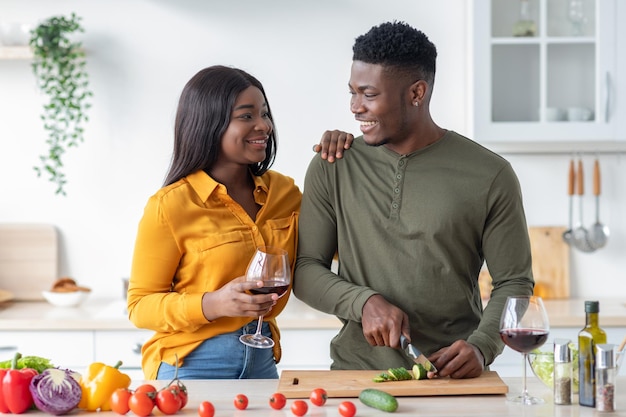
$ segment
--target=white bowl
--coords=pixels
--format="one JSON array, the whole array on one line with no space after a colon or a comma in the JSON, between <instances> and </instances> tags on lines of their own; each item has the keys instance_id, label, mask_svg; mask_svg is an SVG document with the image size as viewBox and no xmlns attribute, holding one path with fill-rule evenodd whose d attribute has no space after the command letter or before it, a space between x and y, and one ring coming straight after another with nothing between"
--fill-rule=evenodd
<instances>
[{"instance_id":1,"label":"white bowl","mask_svg":"<svg viewBox=\"0 0 626 417\"><path fill-rule=\"evenodd\" d=\"M90 292L84 291L60 292L46 291L42 291L42 294L47 301L51 304L58 307L74 307L79 305L86 299Z\"/></svg>"}]
</instances>

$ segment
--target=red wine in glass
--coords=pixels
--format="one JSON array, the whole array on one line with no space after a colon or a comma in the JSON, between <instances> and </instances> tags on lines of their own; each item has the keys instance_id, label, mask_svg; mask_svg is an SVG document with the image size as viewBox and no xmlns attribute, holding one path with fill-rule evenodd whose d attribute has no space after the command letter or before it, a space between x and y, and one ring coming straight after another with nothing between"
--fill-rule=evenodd
<instances>
[{"instance_id":1,"label":"red wine in glass","mask_svg":"<svg viewBox=\"0 0 626 417\"><path fill-rule=\"evenodd\" d=\"M263 294L276 293L279 297L283 295L288 289L289 285L284 282L286 281L263 281L264 285L263 287L250 289L249 291L253 294Z\"/></svg>"},{"instance_id":2,"label":"red wine in glass","mask_svg":"<svg viewBox=\"0 0 626 417\"><path fill-rule=\"evenodd\" d=\"M500 331L501 338L506 345L519 352L528 353L544 344L548 337L549 332L547 331L531 329L505 329Z\"/></svg>"},{"instance_id":3,"label":"red wine in glass","mask_svg":"<svg viewBox=\"0 0 626 417\"><path fill-rule=\"evenodd\" d=\"M526 382L526 370L527 354L534 349L540 347L546 342L549 332L549 320L542 300L539 296L525 295L521 296L508 296L501 315L499 333L504 343L512 349L522 354L522 391L520 395L508 397L509 401L526 405L539 404L545 401L541 398L533 397L528 394Z\"/></svg>"},{"instance_id":4,"label":"red wine in glass","mask_svg":"<svg viewBox=\"0 0 626 417\"><path fill-rule=\"evenodd\" d=\"M284 249L268 246L258 247L248 266L246 273L246 281L263 281L263 287L259 287L248 290L252 294L265 294L276 293L279 297L287 293L290 284L291 274L288 254ZM263 317L262 315L257 318L257 328L254 334L245 334L240 336L240 341L250 347L266 349L274 347L274 341L270 338L262 335L262 329Z\"/></svg>"}]
</instances>

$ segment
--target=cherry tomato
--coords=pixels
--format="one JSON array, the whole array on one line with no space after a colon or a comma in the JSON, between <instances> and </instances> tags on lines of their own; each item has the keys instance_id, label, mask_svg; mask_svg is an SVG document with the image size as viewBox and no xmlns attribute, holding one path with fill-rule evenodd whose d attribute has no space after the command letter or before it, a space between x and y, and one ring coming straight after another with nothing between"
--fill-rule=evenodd
<instances>
[{"instance_id":1,"label":"cherry tomato","mask_svg":"<svg viewBox=\"0 0 626 417\"><path fill-rule=\"evenodd\" d=\"M115 390L111 396L110 403L111 409L116 413L122 415L126 414L130 411L129 404L129 400L132 394L131 390L124 388L120 388Z\"/></svg>"},{"instance_id":2,"label":"cherry tomato","mask_svg":"<svg viewBox=\"0 0 626 417\"><path fill-rule=\"evenodd\" d=\"M299 416L297 417L303 416L307 413L308 409L308 406L306 402L302 400L295 400L292 404L291 406L291 410L294 415Z\"/></svg>"},{"instance_id":3,"label":"cherry tomato","mask_svg":"<svg viewBox=\"0 0 626 417\"><path fill-rule=\"evenodd\" d=\"M198 408L198 413L199 417L214 417L215 410L213 405L211 402L207 401L202 401L204 402L201 402Z\"/></svg>"},{"instance_id":4,"label":"cherry tomato","mask_svg":"<svg viewBox=\"0 0 626 417\"><path fill-rule=\"evenodd\" d=\"M147 393L153 399L156 395L157 390L155 386L151 384L143 384L139 386L133 391L136 393L143 393L141 392Z\"/></svg>"},{"instance_id":5,"label":"cherry tomato","mask_svg":"<svg viewBox=\"0 0 626 417\"><path fill-rule=\"evenodd\" d=\"M310 395L310 399L311 403L317 406L322 406L326 403L327 397L328 399L327 393L324 389L320 388L317 388L312 391Z\"/></svg>"},{"instance_id":6,"label":"cherry tomato","mask_svg":"<svg viewBox=\"0 0 626 417\"><path fill-rule=\"evenodd\" d=\"M156 405L160 411L168 415L176 413L181 408L182 401L179 395L180 391L177 386L170 386L164 389L159 390L155 398Z\"/></svg>"},{"instance_id":7,"label":"cherry tomato","mask_svg":"<svg viewBox=\"0 0 626 417\"><path fill-rule=\"evenodd\" d=\"M176 380L176 381L169 385L172 386L176 386L179 390L179 396L181 399L181 405L180 409L184 408L187 405L188 401L188 392L186 387L180 380Z\"/></svg>"},{"instance_id":8,"label":"cherry tomato","mask_svg":"<svg viewBox=\"0 0 626 417\"><path fill-rule=\"evenodd\" d=\"M341 403L340 404L338 408L339 412L342 417L353 417L356 413L356 406L350 401L345 401Z\"/></svg>"},{"instance_id":9,"label":"cherry tomato","mask_svg":"<svg viewBox=\"0 0 626 417\"><path fill-rule=\"evenodd\" d=\"M269 405L274 409L279 410L284 408L286 404L286 396L281 393L275 393L270 397L269 401Z\"/></svg>"},{"instance_id":10,"label":"cherry tomato","mask_svg":"<svg viewBox=\"0 0 626 417\"><path fill-rule=\"evenodd\" d=\"M154 408L154 401L147 392L134 392L131 396L129 400L129 407L131 411L140 417L145 417L151 414Z\"/></svg>"},{"instance_id":11,"label":"cherry tomato","mask_svg":"<svg viewBox=\"0 0 626 417\"><path fill-rule=\"evenodd\" d=\"M234 405L237 409L241 410L245 410L247 408L248 404L248 397L243 394L237 394L234 400Z\"/></svg>"}]
</instances>

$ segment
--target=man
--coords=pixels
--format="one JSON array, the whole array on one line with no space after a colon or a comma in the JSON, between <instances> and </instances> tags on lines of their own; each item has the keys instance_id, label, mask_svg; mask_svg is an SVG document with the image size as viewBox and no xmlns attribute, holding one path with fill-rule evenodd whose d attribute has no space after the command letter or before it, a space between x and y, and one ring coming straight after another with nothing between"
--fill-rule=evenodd
<instances>
[{"instance_id":1,"label":"man","mask_svg":"<svg viewBox=\"0 0 626 417\"><path fill-rule=\"evenodd\" d=\"M331 343L332 369L383 369L402 366L410 368L413 363L398 349L401 333L421 349L438 369L441 377L466 378L479 376L504 348L499 333L499 320L506 296L532 294L534 282L532 277L530 247L520 188L516 175L507 161L465 137L439 127L431 118L429 107L435 76L436 48L423 33L402 22L392 22L376 26L355 41L349 87L351 95L350 105L363 135L355 140L351 149L332 164L325 163L319 155L313 158L306 175L299 228L299 248L294 284L294 295L315 308L337 316L344 323L341 330ZM483 312L477 276L485 260L494 281L491 299ZM338 257L338 274L331 272L330 266L335 253Z\"/></svg>"}]
</instances>

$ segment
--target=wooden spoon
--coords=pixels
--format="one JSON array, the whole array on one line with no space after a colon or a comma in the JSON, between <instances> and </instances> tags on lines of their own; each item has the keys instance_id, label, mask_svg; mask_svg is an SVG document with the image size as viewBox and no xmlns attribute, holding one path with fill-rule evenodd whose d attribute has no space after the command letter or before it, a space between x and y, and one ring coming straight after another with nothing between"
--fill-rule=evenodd
<instances>
[{"instance_id":1,"label":"wooden spoon","mask_svg":"<svg viewBox=\"0 0 626 417\"><path fill-rule=\"evenodd\" d=\"M620 344L617 349L617 352L621 352L626 346L626 335Z\"/></svg>"},{"instance_id":2,"label":"wooden spoon","mask_svg":"<svg viewBox=\"0 0 626 417\"><path fill-rule=\"evenodd\" d=\"M584 177L582 160L578 159L578 169L576 177L576 183L579 205L579 223L578 227L574 229L573 234L574 246L582 252L592 252L596 249L589 243L589 234L583 223L583 209L584 187Z\"/></svg>"},{"instance_id":3,"label":"wooden spoon","mask_svg":"<svg viewBox=\"0 0 626 417\"><path fill-rule=\"evenodd\" d=\"M568 180L569 211L569 228L563 234L563 239L567 244L572 245L573 243L573 211L575 187L575 163L573 157L570 161Z\"/></svg>"}]
</instances>

